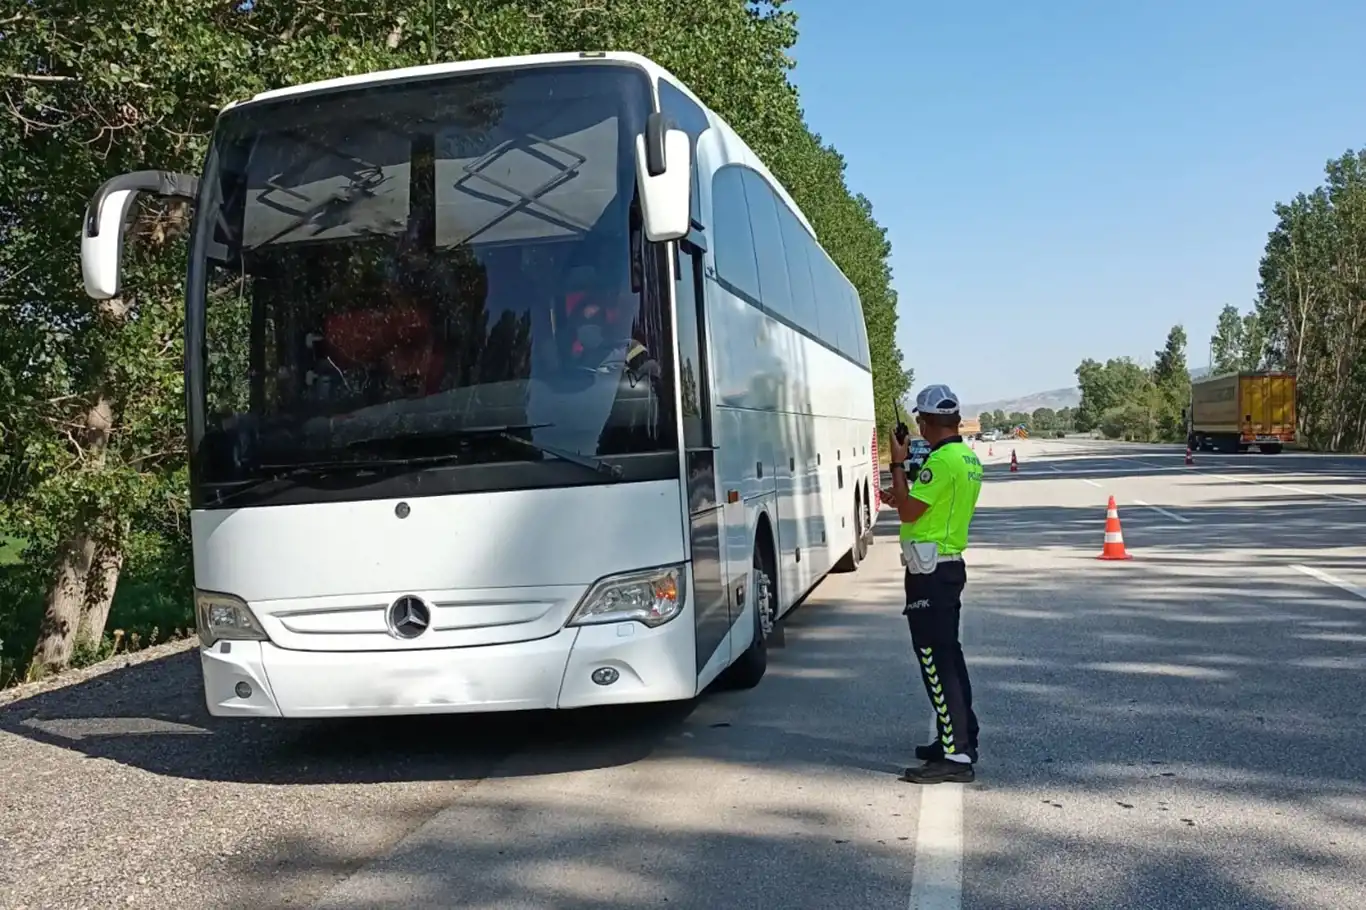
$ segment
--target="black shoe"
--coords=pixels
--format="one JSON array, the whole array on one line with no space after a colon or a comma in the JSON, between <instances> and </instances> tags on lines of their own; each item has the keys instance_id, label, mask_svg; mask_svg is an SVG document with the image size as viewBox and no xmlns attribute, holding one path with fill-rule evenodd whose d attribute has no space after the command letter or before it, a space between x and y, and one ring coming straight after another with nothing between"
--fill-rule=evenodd
<instances>
[{"instance_id":1,"label":"black shoe","mask_svg":"<svg viewBox=\"0 0 1366 910\"><path fill-rule=\"evenodd\" d=\"M907 783L934 784L948 782L969 783L975 780L975 773L971 763L963 763L940 759L927 761L921 767L907 767L898 779Z\"/></svg>"},{"instance_id":2,"label":"black shoe","mask_svg":"<svg viewBox=\"0 0 1366 910\"><path fill-rule=\"evenodd\" d=\"M943 747L939 740L926 745L916 746L914 755L918 760L927 761L943 759L944 754ZM974 764L979 761L978 747L972 746L967 749L966 753Z\"/></svg>"}]
</instances>

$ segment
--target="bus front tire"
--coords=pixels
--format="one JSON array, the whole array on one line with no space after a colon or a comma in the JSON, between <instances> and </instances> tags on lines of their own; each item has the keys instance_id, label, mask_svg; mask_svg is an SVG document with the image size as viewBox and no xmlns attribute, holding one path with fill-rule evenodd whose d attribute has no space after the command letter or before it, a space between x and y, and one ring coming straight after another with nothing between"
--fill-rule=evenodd
<instances>
[{"instance_id":1,"label":"bus front tire","mask_svg":"<svg viewBox=\"0 0 1366 910\"><path fill-rule=\"evenodd\" d=\"M756 687L764 676L767 668L767 643L760 611L766 611L774 622L774 606L777 602L776 581L771 550L763 537L755 541L750 589L753 606L754 639L751 644L732 666L729 672L730 683L734 688L747 689Z\"/></svg>"}]
</instances>

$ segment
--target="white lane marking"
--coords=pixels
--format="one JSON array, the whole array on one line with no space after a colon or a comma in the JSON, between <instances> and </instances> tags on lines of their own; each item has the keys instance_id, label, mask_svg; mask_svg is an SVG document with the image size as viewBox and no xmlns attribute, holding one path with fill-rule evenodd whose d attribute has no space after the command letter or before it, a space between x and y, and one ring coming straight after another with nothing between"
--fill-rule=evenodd
<instances>
[{"instance_id":1,"label":"white lane marking","mask_svg":"<svg viewBox=\"0 0 1366 910\"><path fill-rule=\"evenodd\" d=\"M1152 505L1142 500L1137 499L1133 499L1132 502L1137 505L1150 509L1181 523L1190 523L1191 520L1160 507Z\"/></svg>"},{"instance_id":2,"label":"white lane marking","mask_svg":"<svg viewBox=\"0 0 1366 910\"><path fill-rule=\"evenodd\" d=\"M1176 470L1179 468L1170 467L1143 460L1151 455L1113 455L1103 457L1112 457L1118 459L1129 460L1146 467L1158 470ZM1184 463L1179 467L1185 468Z\"/></svg>"},{"instance_id":3,"label":"white lane marking","mask_svg":"<svg viewBox=\"0 0 1366 910\"><path fill-rule=\"evenodd\" d=\"M1240 469L1272 475L1304 475L1310 473L1305 470L1296 470L1292 467L1275 468L1262 464L1238 464ZM1324 473L1317 475L1318 479L1357 481L1366 479L1366 474L1355 469L1347 470L1329 467Z\"/></svg>"},{"instance_id":4,"label":"white lane marking","mask_svg":"<svg viewBox=\"0 0 1366 910\"><path fill-rule=\"evenodd\" d=\"M922 785L909 910L962 910L963 807L963 785L958 783Z\"/></svg>"},{"instance_id":5,"label":"white lane marking","mask_svg":"<svg viewBox=\"0 0 1366 910\"><path fill-rule=\"evenodd\" d=\"M1047 465L1050 469L1060 474L1074 474L1087 473L1084 471L1065 471L1053 465ZM1078 479L1095 487L1100 488L1100 484L1088 478L1082 477L1077 477L1073 479ZM1103 473L1100 471L1095 471L1092 473Z\"/></svg>"},{"instance_id":6,"label":"white lane marking","mask_svg":"<svg viewBox=\"0 0 1366 910\"><path fill-rule=\"evenodd\" d=\"M1209 473L1209 476L1228 482L1260 486L1301 495L1331 498L1357 505L1366 505L1366 501L1356 499L1338 494L1268 482L1257 479L1243 478L1222 474Z\"/></svg>"},{"instance_id":7,"label":"white lane marking","mask_svg":"<svg viewBox=\"0 0 1366 910\"><path fill-rule=\"evenodd\" d=\"M1296 488L1281 484L1253 479L1243 478L1239 478L1228 475L1218 474L1212 475L1219 479L1236 483L1243 483L1251 485L1265 486L1270 488L1293 493L1313 495L1311 491Z\"/></svg>"},{"instance_id":8,"label":"white lane marking","mask_svg":"<svg viewBox=\"0 0 1366 910\"><path fill-rule=\"evenodd\" d=\"M1061 473L1080 475L1087 474L1136 474L1135 469L1128 467L1092 467L1088 468L1071 468L1063 469L1053 468ZM1152 466L1143 472L1144 474L1153 473L1177 473L1184 472L1188 473L1192 470L1184 466L1174 467Z\"/></svg>"},{"instance_id":9,"label":"white lane marking","mask_svg":"<svg viewBox=\"0 0 1366 910\"><path fill-rule=\"evenodd\" d=\"M1366 600L1366 590L1313 567L1299 564L1292 564L1290 568L1339 588L1361 599Z\"/></svg>"}]
</instances>

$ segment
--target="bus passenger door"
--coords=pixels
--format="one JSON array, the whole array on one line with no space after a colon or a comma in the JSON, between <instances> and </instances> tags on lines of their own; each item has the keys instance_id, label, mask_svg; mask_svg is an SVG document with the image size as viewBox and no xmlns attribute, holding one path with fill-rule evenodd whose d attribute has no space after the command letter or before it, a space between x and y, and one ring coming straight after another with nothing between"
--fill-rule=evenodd
<instances>
[{"instance_id":1,"label":"bus passenger door","mask_svg":"<svg viewBox=\"0 0 1366 910\"><path fill-rule=\"evenodd\" d=\"M726 531L723 502L718 498L712 430L709 369L703 302L702 250L685 240L673 245L675 260L675 301L678 331L677 379L681 390L685 478L690 530L693 588L689 593L694 612L697 673L700 677L710 662L713 670L730 664L731 599L725 569Z\"/></svg>"}]
</instances>

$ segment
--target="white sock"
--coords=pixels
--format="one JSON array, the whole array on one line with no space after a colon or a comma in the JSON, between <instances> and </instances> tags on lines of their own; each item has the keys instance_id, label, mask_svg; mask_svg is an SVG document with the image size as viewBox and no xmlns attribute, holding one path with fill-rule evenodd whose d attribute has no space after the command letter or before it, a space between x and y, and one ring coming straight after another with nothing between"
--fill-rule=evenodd
<instances>
[{"instance_id":1,"label":"white sock","mask_svg":"<svg viewBox=\"0 0 1366 910\"><path fill-rule=\"evenodd\" d=\"M950 761L958 763L971 763L971 758L966 754L954 752L955 753L945 753L944 758Z\"/></svg>"}]
</instances>

